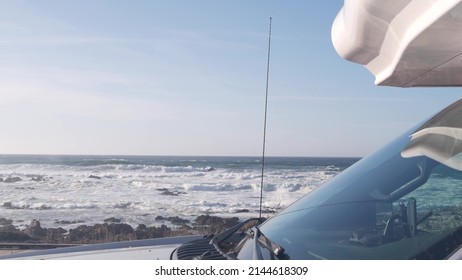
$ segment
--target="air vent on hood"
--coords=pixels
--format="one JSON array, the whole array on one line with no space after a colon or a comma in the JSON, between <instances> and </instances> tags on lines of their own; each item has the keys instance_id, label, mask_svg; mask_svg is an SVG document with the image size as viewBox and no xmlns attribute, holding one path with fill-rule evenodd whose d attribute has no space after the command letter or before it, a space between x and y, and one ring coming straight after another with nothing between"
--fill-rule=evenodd
<instances>
[{"instance_id":1,"label":"air vent on hood","mask_svg":"<svg viewBox=\"0 0 462 280\"><path fill-rule=\"evenodd\" d=\"M184 244L179 247L173 252L171 257L172 259L187 260L195 259L212 260L226 260L227 258L218 251L213 244L210 244L211 237L210 238L202 239L194 240Z\"/></svg>"}]
</instances>

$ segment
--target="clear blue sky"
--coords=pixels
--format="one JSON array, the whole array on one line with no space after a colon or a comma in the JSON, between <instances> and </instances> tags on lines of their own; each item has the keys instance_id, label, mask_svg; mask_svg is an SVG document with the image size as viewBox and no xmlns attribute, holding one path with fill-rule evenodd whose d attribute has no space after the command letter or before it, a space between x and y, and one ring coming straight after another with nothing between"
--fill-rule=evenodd
<instances>
[{"instance_id":1,"label":"clear blue sky","mask_svg":"<svg viewBox=\"0 0 462 280\"><path fill-rule=\"evenodd\" d=\"M340 0L295 0L291 1L247 0L218 1L214 0L123 1L119 0L44 0L38 1L0 0L0 153L82 154L211 155L259 155L261 151L269 16L273 19L268 119L267 154L277 156L363 156L375 150L411 126L459 98L461 89L408 89L375 87L373 76L361 66L342 60L333 49L330 37L331 24L344 2Z\"/></svg>"}]
</instances>

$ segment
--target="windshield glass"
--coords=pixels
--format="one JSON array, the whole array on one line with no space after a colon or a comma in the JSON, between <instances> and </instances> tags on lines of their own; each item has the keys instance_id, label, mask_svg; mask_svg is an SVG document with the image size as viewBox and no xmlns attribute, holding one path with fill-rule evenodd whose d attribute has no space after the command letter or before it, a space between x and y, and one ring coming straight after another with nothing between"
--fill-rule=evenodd
<instances>
[{"instance_id":1,"label":"windshield glass","mask_svg":"<svg viewBox=\"0 0 462 280\"><path fill-rule=\"evenodd\" d=\"M304 197L262 225L260 229L270 239L285 248L286 259L439 259L445 257L462 244L462 194L460 164L461 139L459 132L462 116L462 102L458 101L416 129L413 129L376 153L362 160L323 186Z\"/></svg>"}]
</instances>

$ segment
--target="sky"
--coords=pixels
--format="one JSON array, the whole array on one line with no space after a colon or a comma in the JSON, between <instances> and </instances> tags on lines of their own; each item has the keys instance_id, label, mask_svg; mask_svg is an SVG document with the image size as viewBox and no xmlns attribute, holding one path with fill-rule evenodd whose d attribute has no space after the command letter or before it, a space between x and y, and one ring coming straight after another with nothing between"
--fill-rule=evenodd
<instances>
[{"instance_id":1,"label":"sky","mask_svg":"<svg viewBox=\"0 0 462 280\"><path fill-rule=\"evenodd\" d=\"M333 48L330 35L332 22L344 3L340 0L251 0L168 0L78 0L0 0L0 154L67 154L148 155L259 156L262 146L269 23L272 17L271 55L269 79L266 154L270 156L364 156L379 148L414 125L461 97L460 88L405 89L374 86L374 76L363 67L341 59Z\"/></svg>"}]
</instances>

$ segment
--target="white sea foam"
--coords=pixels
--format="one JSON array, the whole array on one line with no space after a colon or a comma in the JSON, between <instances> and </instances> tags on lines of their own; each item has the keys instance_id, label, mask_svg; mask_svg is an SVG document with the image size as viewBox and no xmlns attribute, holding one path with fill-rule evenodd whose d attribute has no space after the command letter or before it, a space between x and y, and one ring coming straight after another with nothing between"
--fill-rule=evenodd
<instances>
[{"instance_id":1,"label":"white sea foam","mask_svg":"<svg viewBox=\"0 0 462 280\"><path fill-rule=\"evenodd\" d=\"M12 183L0 182L0 217L13 219L16 226L23 226L33 219L38 219L44 227L58 227L71 228L79 224L91 224L100 223L111 216L136 226L141 223L148 225L156 224L155 217L159 215L164 216L177 216L192 219L198 215L211 214L226 216L253 217L258 216L261 172L259 168L226 167L206 171L204 167L214 165L200 160L188 160L184 166L175 165L165 166L158 164L135 164L123 158L109 158L109 164L87 165L93 161L89 159L80 165L38 164L0 164L0 178L17 177L22 180ZM333 168L316 168L303 167L299 168L282 168L269 170L264 176L264 208L271 212L280 210L305 194L316 188L340 171ZM79 221L71 224L57 224L57 221ZM203 164L196 166L197 161Z\"/></svg>"}]
</instances>

